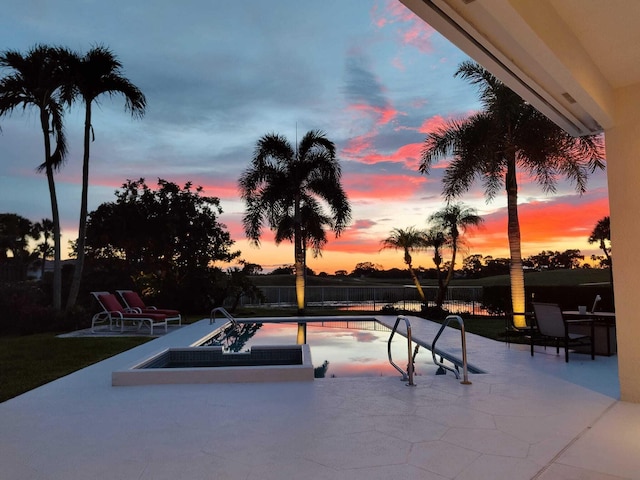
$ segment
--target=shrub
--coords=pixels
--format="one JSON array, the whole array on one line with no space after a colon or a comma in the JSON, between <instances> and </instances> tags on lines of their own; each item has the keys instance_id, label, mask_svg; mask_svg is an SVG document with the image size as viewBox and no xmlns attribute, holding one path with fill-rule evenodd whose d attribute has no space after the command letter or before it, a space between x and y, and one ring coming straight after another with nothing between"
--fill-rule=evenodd
<instances>
[{"instance_id":1,"label":"shrub","mask_svg":"<svg viewBox=\"0 0 640 480\"><path fill-rule=\"evenodd\" d=\"M51 330L55 322L55 313L46 300L46 296L37 283L29 282L9 282L0 284L0 334L24 334L47 331Z\"/></svg>"},{"instance_id":2,"label":"shrub","mask_svg":"<svg viewBox=\"0 0 640 480\"><path fill-rule=\"evenodd\" d=\"M613 290L611 285L580 285L578 286L534 286L525 288L527 311L532 311L531 301L558 303L563 310L576 310L578 305L585 305L590 309L597 294L603 299L599 302L597 309L603 311L614 311ZM483 305L491 314L504 314L511 311L510 287L496 285L483 287Z\"/></svg>"}]
</instances>

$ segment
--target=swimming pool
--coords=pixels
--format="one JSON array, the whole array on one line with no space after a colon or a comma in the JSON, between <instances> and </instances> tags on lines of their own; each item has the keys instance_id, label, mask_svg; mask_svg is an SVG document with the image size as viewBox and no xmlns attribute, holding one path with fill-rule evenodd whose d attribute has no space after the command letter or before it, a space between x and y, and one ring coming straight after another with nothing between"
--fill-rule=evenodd
<instances>
[{"instance_id":1,"label":"swimming pool","mask_svg":"<svg viewBox=\"0 0 640 480\"><path fill-rule=\"evenodd\" d=\"M387 344L391 330L375 321L356 321L347 322L308 322L307 327L307 342L310 348L316 378L394 376L400 378L400 374L389 362L387 354ZM227 324L199 345L204 346L220 346L231 352L241 352L257 345L288 345L296 343L297 323L290 323L249 323ZM415 375L435 374L437 369L432 360L431 353L423 347L415 358ZM391 350L394 361L403 368L407 367L407 339L399 335L395 335Z\"/></svg>"}]
</instances>

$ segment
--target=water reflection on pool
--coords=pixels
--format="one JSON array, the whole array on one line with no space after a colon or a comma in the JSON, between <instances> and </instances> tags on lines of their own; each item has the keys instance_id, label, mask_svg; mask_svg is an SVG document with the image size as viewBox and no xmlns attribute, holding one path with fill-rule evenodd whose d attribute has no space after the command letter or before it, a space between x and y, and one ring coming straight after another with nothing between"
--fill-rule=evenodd
<instances>
[{"instance_id":1,"label":"water reflection on pool","mask_svg":"<svg viewBox=\"0 0 640 480\"><path fill-rule=\"evenodd\" d=\"M325 377L400 376L399 372L388 362L387 347L390 330L376 322L370 321L357 322L332 322L328 324L317 324L311 322L307 324L307 342L310 346L313 364L318 372L327 361ZM297 324L287 323L240 324L236 326L228 325L218 334L208 340L203 345L220 345L233 352L248 350L252 345L285 345L296 344ZM407 339L397 334L392 342L392 355L395 363L406 369L407 355ZM422 348L415 359L416 375L434 374L436 370L429 351Z\"/></svg>"}]
</instances>

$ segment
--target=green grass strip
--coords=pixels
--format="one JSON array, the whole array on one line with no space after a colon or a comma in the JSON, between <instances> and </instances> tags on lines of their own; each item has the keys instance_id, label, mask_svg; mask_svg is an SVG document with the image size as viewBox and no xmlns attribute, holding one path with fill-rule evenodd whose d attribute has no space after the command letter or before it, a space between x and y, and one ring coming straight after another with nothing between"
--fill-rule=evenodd
<instances>
[{"instance_id":1,"label":"green grass strip","mask_svg":"<svg viewBox=\"0 0 640 480\"><path fill-rule=\"evenodd\" d=\"M52 333L23 336L14 336L0 337L0 403L37 387L149 341L151 337L91 338L58 338Z\"/></svg>"}]
</instances>

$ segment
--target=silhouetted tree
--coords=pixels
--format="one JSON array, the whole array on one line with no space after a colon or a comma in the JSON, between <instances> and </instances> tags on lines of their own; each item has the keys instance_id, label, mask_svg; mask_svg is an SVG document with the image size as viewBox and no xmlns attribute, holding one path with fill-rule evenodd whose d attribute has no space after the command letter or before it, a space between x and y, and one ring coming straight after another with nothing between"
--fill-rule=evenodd
<instances>
[{"instance_id":1,"label":"silhouetted tree","mask_svg":"<svg viewBox=\"0 0 640 480\"><path fill-rule=\"evenodd\" d=\"M47 258L51 256L53 249L49 242L53 233L53 222L49 219L42 219L41 221L34 224L33 227L33 234L35 239L39 240L42 235L42 241L37 244L37 250L41 256L41 279L44 278L45 267Z\"/></svg>"},{"instance_id":2,"label":"silhouetted tree","mask_svg":"<svg viewBox=\"0 0 640 480\"><path fill-rule=\"evenodd\" d=\"M588 239L589 244L598 243L606 259L606 263L611 267L611 245L610 222L610 216L606 216L598 221Z\"/></svg>"},{"instance_id":3,"label":"silhouetted tree","mask_svg":"<svg viewBox=\"0 0 640 480\"><path fill-rule=\"evenodd\" d=\"M362 276L372 276L374 275L383 268L379 265L375 264L371 262L362 262L355 265L355 269L351 272L351 276L359 277Z\"/></svg>"},{"instance_id":4,"label":"silhouetted tree","mask_svg":"<svg viewBox=\"0 0 640 480\"><path fill-rule=\"evenodd\" d=\"M414 282L419 296L424 304L426 304L426 298L418 278L412 266L412 252L423 251L427 248L427 241L425 232L413 227L409 227L405 229L395 228L391 231L391 235L382 241L382 249L389 249L402 250L404 254L404 261Z\"/></svg>"},{"instance_id":5,"label":"silhouetted tree","mask_svg":"<svg viewBox=\"0 0 640 480\"><path fill-rule=\"evenodd\" d=\"M276 245L287 239L294 243L297 306L299 313L304 313L305 303L305 288L306 252L308 247L312 248L314 256L318 256L327 242L326 229L333 230L337 238L347 226L351 218L351 208L341 184L341 168L336 156L335 145L321 131L308 131L295 149L284 136L273 134L264 135L257 143L250 167L240 176L239 183L242 197L246 204L246 212L243 218L245 235L258 246L265 222L274 231ZM323 213L327 206L331 215Z\"/></svg>"},{"instance_id":6,"label":"silhouetted tree","mask_svg":"<svg viewBox=\"0 0 640 480\"><path fill-rule=\"evenodd\" d=\"M461 203L449 204L441 210L436 212L429 217L428 221L434 225L446 235L446 242L452 253L447 274L443 282L439 283L439 289L436 301L438 309L442 306L446 293L454 272L457 253L463 242L461 235L471 226L477 226L481 224L483 220L477 213L475 209L468 207Z\"/></svg>"},{"instance_id":7,"label":"silhouetted tree","mask_svg":"<svg viewBox=\"0 0 640 480\"><path fill-rule=\"evenodd\" d=\"M92 107L99 97L105 94L112 96L117 94L123 96L125 100L125 109L130 111L134 117L144 115L146 104L146 99L142 92L122 74L122 65L115 55L107 48L103 46L96 46L88 51L84 56L80 57L76 55L72 57L70 67L71 81L68 86L67 101L80 97L85 107L84 144L82 179L82 188L79 223L78 241L76 247L77 256L66 308L74 307L80 287L84 263L88 197L90 148L91 140L96 138L92 123Z\"/></svg>"},{"instance_id":8,"label":"silhouetted tree","mask_svg":"<svg viewBox=\"0 0 640 480\"><path fill-rule=\"evenodd\" d=\"M116 194L116 201L105 203L89 214L87 233L87 259L106 261L115 267L119 264L136 283L136 287L142 290L147 289L144 293L153 296L155 290L162 291L164 295L175 295L175 301L184 302L179 296L188 297L197 296L201 299L210 293L210 284L214 281L213 262L229 262L239 257L240 252L231 250L234 243L224 224L218 222L218 218L222 211L218 197L204 196L201 186L193 189L189 181L182 187L162 179L158 179L158 188L153 190L141 179L137 181L128 180Z\"/></svg>"},{"instance_id":9,"label":"silhouetted tree","mask_svg":"<svg viewBox=\"0 0 640 480\"><path fill-rule=\"evenodd\" d=\"M7 74L0 79L0 117L19 108L23 110L34 106L38 112L39 123L44 139L44 162L37 168L46 172L52 212L54 251L54 264L52 304L55 311L60 310L62 289L60 218L54 178L54 172L60 168L66 156L67 148L63 125L63 107L61 94L64 86L69 84L69 66L73 55L68 49L37 44L24 55L17 51L9 50L0 53L0 68L8 70Z\"/></svg>"}]
</instances>

